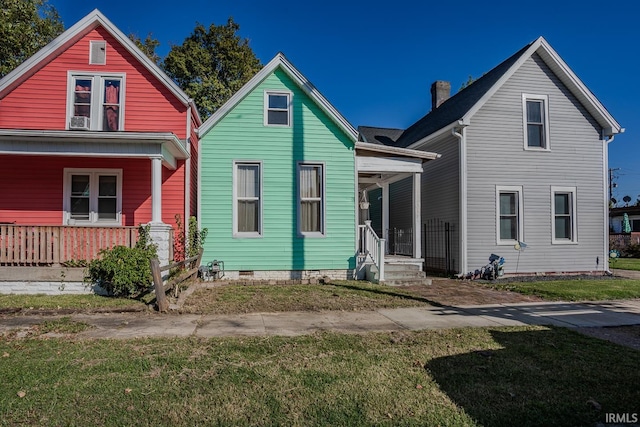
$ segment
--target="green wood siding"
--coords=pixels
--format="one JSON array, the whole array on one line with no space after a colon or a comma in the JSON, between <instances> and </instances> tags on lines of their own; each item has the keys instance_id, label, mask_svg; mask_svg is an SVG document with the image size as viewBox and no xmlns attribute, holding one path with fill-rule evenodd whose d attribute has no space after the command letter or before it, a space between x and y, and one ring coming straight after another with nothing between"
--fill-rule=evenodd
<instances>
[{"instance_id":1,"label":"green wood siding","mask_svg":"<svg viewBox=\"0 0 640 427\"><path fill-rule=\"evenodd\" d=\"M241 101L201 139L201 202L200 225L209 229L205 247L203 263L216 259L224 261L226 270L298 270L351 269L355 267L355 165L352 141L279 67ZM262 165L262 238L238 238L233 236L233 161L260 161ZM297 164L301 161L324 163L325 170L325 237L299 237L297 227ZM264 127L264 92L268 90L285 90L292 92L292 127Z\"/></svg>"}]
</instances>

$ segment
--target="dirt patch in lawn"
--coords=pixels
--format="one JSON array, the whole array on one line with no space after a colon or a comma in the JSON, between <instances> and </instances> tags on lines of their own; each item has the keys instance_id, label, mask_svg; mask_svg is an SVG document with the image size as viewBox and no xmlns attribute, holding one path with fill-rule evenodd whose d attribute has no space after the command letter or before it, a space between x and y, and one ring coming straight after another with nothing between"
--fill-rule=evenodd
<instances>
[{"instance_id":1,"label":"dirt patch in lawn","mask_svg":"<svg viewBox=\"0 0 640 427\"><path fill-rule=\"evenodd\" d=\"M452 279L444 278L432 278L432 286L416 285L403 286L402 289L409 291L428 300L439 304L456 306L465 305L475 305L545 301L539 297L524 295L510 291L491 289L481 284L467 280Z\"/></svg>"}]
</instances>

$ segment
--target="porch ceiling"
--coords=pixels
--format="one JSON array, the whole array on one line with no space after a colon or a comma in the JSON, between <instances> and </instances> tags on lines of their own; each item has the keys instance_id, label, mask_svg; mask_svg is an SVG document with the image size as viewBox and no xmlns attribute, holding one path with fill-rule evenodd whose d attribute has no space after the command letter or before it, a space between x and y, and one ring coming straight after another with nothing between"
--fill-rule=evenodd
<instances>
[{"instance_id":1,"label":"porch ceiling","mask_svg":"<svg viewBox=\"0 0 640 427\"><path fill-rule=\"evenodd\" d=\"M177 166L177 160L189 158L189 154L185 145L175 134L167 132L120 132L74 131L26 130L2 129L0 133L0 154L17 155L37 155L101 157L138 158L161 158L165 167L174 170Z\"/></svg>"}]
</instances>

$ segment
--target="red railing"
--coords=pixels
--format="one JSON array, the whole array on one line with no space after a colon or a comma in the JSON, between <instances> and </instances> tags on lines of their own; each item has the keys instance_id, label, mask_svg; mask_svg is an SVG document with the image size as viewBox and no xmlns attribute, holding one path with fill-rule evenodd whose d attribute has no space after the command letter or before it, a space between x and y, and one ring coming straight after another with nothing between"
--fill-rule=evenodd
<instances>
[{"instance_id":1,"label":"red railing","mask_svg":"<svg viewBox=\"0 0 640 427\"><path fill-rule=\"evenodd\" d=\"M138 227L82 227L50 226L7 225L1 224L0 229L0 265L29 265L58 264L73 261L89 261L97 258L99 251L119 245L133 247L138 239Z\"/></svg>"}]
</instances>

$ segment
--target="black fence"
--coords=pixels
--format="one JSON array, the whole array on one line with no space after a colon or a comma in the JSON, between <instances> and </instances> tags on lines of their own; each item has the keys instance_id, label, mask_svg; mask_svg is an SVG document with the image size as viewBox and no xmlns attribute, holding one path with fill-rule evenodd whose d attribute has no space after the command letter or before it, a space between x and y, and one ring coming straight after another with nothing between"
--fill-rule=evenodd
<instances>
[{"instance_id":1,"label":"black fence","mask_svg":"<svg viewBox=\"0 0 640 427\"><path fill-rule=\"evenodd\" d=\"M456 241L456 229L455 224L437 219L429 219L422 228L423 255L425 262L424 264L426 272L449 275L456 271L456 260L453 255L453 248L452 244Z\"/></svg>"}]
</instances>

